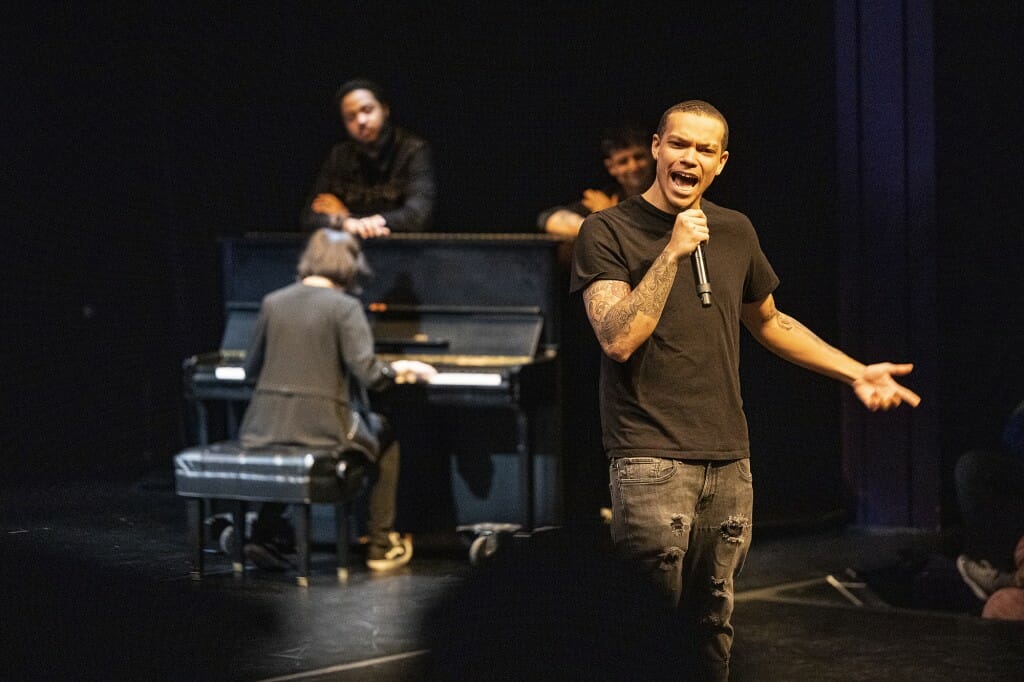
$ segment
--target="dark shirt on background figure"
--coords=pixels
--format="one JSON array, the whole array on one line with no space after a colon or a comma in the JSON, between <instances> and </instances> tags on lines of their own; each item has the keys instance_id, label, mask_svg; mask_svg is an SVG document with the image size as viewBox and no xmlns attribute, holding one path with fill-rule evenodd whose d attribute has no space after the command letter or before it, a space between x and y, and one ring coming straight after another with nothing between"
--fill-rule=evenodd
<instances>
[{"instance_id":1,"label":"dark shirt on background figure","mask_svg":"<svg viewBox=\"0 0 1024 682\"><path fill-rule=\"evenodd\" d=\"M600 205L598 206L582 197L578 201L564 205L555 206L541 211L538 215L536 223L539 230L553 234L559 233L555 226L560 219L565 219L570 226L574 223L578 223L575 227L576 233L585 217L598 210L615 205L620 201L631 196L620 184L615 183L597 190L586 190L586 192L594 192L599 197ZM567 234L567 237L571 238L575 235ZM566 212L573 215L567 215L561 212Z\"/></svg>"},{"instance_id":2,"label":"dark shirt on background figure","mask_svg":"<svg viewBox=\"0 0 1024 682\"><path fill-rule=\"evenodd\" d=\"M432 215L436 191L429 144L418 136L390 123L390 107L381 87L371 81L359 79L342 84L335 96L335 102L349 138L335 145L322 165L303 210L302 225L307 232L323 227L339 229L364 238L385 236L391 232L416 232L426 230Z\"/></svg>"},{"instance_id":3,"label":"dark shirt on background figure","mask_svg":"<svg viewBox=\"0 0 1024 682\"><path fill-rule=\"evenodd\" d=\"M562 356L567 399L563 401L563 418L567 431L572 434L574 456L565 460L565 477L573 483L566 490L566 510L571 522L592 523L601 519L610 505L607 481L607 465L601 449L598 404L598 379L601 351L577 295L563 298ZM654 165L650 150L651 134L637 127L628 125L604 131L600 145L605 169L613 182L600 189L585 189L577 201L543 210L537 217L538 230L563 240L557 251L559 261L568 267L575 241L584 218L592 213L610 208L646 190L653 180Z\"/></svg>"},{"instance_id":4,"label":"dark shirt on background figure","mask_svg":"<svg viewBox=\"0 0 1024 682\"><path fill-rule=\"evenodd\" d=\"M538 229L549 234L570 240L575 238L585 217L593 213L613 206L647 189L653 179L654 166L650 150L651 135L634 126L625 126L607 132L602 136L601 145L605 169L615 182L601 189L586 189L578 201L544 210L538 215L537 224Z\"/></svg>"}]
</instances>

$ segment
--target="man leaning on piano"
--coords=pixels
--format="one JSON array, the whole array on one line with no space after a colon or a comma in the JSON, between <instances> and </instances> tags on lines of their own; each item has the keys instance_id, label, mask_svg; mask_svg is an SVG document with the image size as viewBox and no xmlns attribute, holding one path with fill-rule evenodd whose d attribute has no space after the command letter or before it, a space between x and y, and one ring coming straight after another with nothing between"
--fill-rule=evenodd
<instances>
[{"instance_id":1,"label":"man leaning on piano","mask_svg":"<svg viewBox=\"0 0 1024 682\"><path fill-rule=\"evenodd\" d=\"M412 133L391 123L389 101L382 88L371 80L355 79L344 83L336 92L334 100L349 137L334 146L322 166L303 211L302 222L306 231L329 227L367 238L385 236L393 232L422 232L429 223L435 199L435 181L428 143Z\"/></svg>"}]
</instances>

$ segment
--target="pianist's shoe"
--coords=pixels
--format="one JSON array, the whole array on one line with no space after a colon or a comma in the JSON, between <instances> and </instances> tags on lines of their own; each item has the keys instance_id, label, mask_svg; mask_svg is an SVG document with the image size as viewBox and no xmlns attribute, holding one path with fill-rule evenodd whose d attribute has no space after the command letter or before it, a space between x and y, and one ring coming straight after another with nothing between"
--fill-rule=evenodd
<instances>
[{"instance_id":1,"label":"pianist's shoe","mask_svg":"<svg viewBox=\"0 0 1024 682\"><path fill-rule=\"evenodd\" d=\"M373 544L369 546L366 563L368 568L373 571L387 571L403 566L411 560L413 552L412 542L410 538L401 536L396 532L390 532L387 537L388 545Z\"/></svg>"}]
</instances>

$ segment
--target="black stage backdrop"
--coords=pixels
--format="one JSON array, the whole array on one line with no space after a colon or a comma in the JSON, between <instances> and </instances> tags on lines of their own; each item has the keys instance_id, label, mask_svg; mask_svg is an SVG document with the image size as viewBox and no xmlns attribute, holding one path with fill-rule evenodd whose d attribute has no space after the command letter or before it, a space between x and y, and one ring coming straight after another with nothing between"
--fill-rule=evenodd
<instances>
[{"instance_id":1,"label":"black stage backdrop","mask_svg":"<svg viewBox=\"0 0 1024 682\"><path fill-rule=\"evenodd\" d=\"M830 340L837 340L836 102L833 7L819 2L622 3L596 2L453 3L349 2L335 6L217 7L172 3L106 8L90 3L48 3L4 22L2 48L7 96L4 132L3 369L4 417L0 465L13 474L133 471L166 464L187 439L178 365L187 354L216 348L221 329L217 237L254 232L297 231L297 216L317 167L343 129L330 101L337 84L355 75L375 78L391 92L394 120L433 142L440 189L437 231L531 231L537 212L605 179L596 143L600 128L626 120L653 127L664 108L687 97L709 99L731 121L731 162L708 196L750 215L783 282L776 295L781 307ZM941 394L943 468L967 445L994 441L1001 418L1021 395L1020 176L1011 158L1020 147L1021 102L1012 65L1021 63L1020 12L941 2L936 15L937 153L939 204ZM838 386L773 359L745 339L743 374L753 442L760 520L822 516L842 506Z\"/></svg>"}]
</instances>

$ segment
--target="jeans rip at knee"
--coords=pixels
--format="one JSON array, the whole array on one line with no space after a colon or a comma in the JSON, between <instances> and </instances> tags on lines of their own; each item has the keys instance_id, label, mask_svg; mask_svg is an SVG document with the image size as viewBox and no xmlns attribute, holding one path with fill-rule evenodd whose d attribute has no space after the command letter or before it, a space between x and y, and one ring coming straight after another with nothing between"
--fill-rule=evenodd
<instances>
[{"instance_id":1,"label":"jeans rip at knee","mask_svg":"<svg viewBox=\"0 0 1024 682\"><path fill-rule=\"evenodd\" d=\"M659 559L658 568L664 572L677 572L681 569L681 565L684 559L685 551L680 547L667 547L663 552L659 554Z\"/></svg>"},{"instance_id":2,"label":"jeans rip at knee","mask_svg":"<svg viewBox=\"0 0 1024 682\"><path fill-rule=\"evenodd\" d=\"M739 545L745 542L748 530L751 526L751 522L748 517L741 515L730 515L719 527L719 531L721 539L726 543Z\"/></svg>"}]
</instances>

